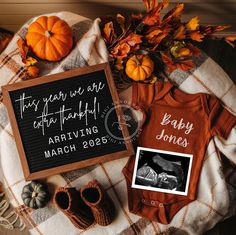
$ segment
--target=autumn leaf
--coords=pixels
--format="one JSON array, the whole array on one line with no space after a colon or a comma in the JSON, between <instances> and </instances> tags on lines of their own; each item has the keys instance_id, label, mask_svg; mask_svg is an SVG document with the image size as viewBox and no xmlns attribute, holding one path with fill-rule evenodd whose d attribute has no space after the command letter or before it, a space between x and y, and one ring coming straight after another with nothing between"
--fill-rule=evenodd
<instances>
[{"instance_id":1,"label":"autumn leaf","mask_svg":"<svg viewBox=\"0 0 236 235\"><path fill-rule=\"evenodd\" d=\"M143 14L141 13L137 13L139 14L131 14L131 18L136 21L137 20L138 21L142 19L143 18Z\"/></svg>"},{"instance_id":2,"label":"autumn leaf","mask_svg":"<svg viewBox=\"0 0 236 235\"><path fill-rule=\"evenodd\" d=\"M161 54L161 55L163 63L167 66L167 69L169 73L171 73L178 68L177 67L176 65L171 58L171 57L164 53Z\"/></svg>"},{"instance_id":3,"label":"autumn leaf","mask_svg":"<svg viewBox=\"0 0 236 235\"><path fill-rule=\"evenodd\" d=\"M155 41L153 42L154 46L152 49L152 51L156 50L156 49L160 44L164 38L167 38L165 37L169 34L168 33L164 33L162 34L158 37L157 37Z\"/></svg>"},{"instance_id":4,"label":"autumn leaf","mask_svg":"<svg viewBox=\"0 0 236 235\"><path fill-rule=\"evenodd\" d=\"M143 0L143 2L146 8L147 12L148 12L155 8L155 6L156 8L158 4L158 0Z\"/></svg>"},{"instance_id":5,"label":"autumn leaf","mask_svg":"<svg viewBox=\"0 0 236 235\"><path fill-rule=\"evenodd\" d=\"M190 43L189 43L185 46L190 50L191 54L189 55L193 56L198 57L201 55L201 50L192 44Z\"/></svg>"},{"instance_id":6,"label":"autumn leaf","mask_svg":"<svg viewBox=\"0 0 236 235\"><path fill-rule=\"evenodd\" d=\"M143 23L150 26L157 25L159 25L160 21L160 12L161 8L159 7L157 7L144 18Z\"/></svg>"},{"instance_id":7,"label":"autumn leaf","mask_svg":"<svg viewBox=\"0 0 236 235\"><path fill-rule=\"evenodd\" d=\"M197 16L193 18L186 24L186 27L187 29L192 31L197 30L197 29L199 26L199 20Z\"/></svg>"},{"instance_id":8,"label":"autumn leaf","mask_svg":"<svg viewBox=\"0 0 236 235\"><path fill-rule=\"evenodd\" d=\"M184 9L184 4L182 3L178 4L177 4L175 8L171 11L170 12L169 16L168 15L168 12L167 15L168 17L174 17L176 18L177 17L181 16L182 13Z\"/></svg>"},{"instance_id":9,"label":"autumn leaf","mask_svg":"<svg viewBox=\"0 0 236 235\"><path fill-rule=\"evenodd\" d=\"M182 48L177 51L178 57L183 57L190 56L191 52L188 48Z\"/></svg>"},{"instance_id":10,"label":"autumn leaf","mask_svg":"<svg viewBox=\"0 0 236 235\"><path fill-rule=\"evenodd\" d=\"M102 32L103 36L104 39L107 44L111 44L115 38L116 36L114 30L113 22L111 21L105 24Z\"/></svg>"},{"instance_id":11,"label":"autumn leaf","mask_svg":"<svg viewBox=\"0 0 236 235\"><path fill-rule=\"evenodd\" d=\"M180 4L178 4L164 16L162 21L161 24L162 25L166 24L173 20L179 19L184 9L184 4L182 3Z\"/></svg>"},{"instance_id":12,"label":"autumn leaf","mask_svg":"<svg viewBox=\"0 0 236 235\"><path fill-rule=\"evenodd\" d=\"M120 14L117 14L116 19L121 28L123 33L125 32L125 17Z\"/></svg>"},{"instance_id":13,"label":"autumn leaf","mask_svg":"<svg viewBox=\"0 0 236 235\"><path fill-rule=\"evenodd\" d=\"M191 70L195 66L192 60L181 60L174 62L169 54L163 53L161 54L162 58L163 61L165 65L166 63L167 68L169 73L171 73L175 70L177 69L181 69L183 71L187 71Z\"/></svg>"},{"instance_id":14,"label":"autumn leaf","mask_svg":"<svg viewBox=\"0 0 236 235\"><path fill-rule=\"evenodd\" d=\"M151 75L150 79L149 77L150 84L156 83L158 81L158 77L154 75Z\"/></svg>"},{"instance_id":15,"label":"autumn leaf","mask_svg":"<svg viewBox=\"0 0 236 235\"><path fill-rule=\"evenodd\" d=\"M236 36L229 36L225 37L226 40L232 42L236 41Z\"/></svg>"},{"instance_id":16,"label":"autumn leaf","mask_svg":"<svg viewBox=\"0 0 236 235\"><path fill-rule=\"evenodd\" d=\"M191 53L190 49L184 46L185 45L179 45L177 44L173 46L170 50L171 54L176 58L190 56L191 54Z\"/></svg>"},{"instance_id":17,"label":"autumn leaf","mask_svg":"<svg viewBox=\"0 0 236 235\"><path fill-rule=\"evenodd\" d=\"M146 36L145 36L149 43L154 45L155 46L151 49L154 50L155 50L166 36L168 35L171 29L170 28L166 28L162 30L159 28L153 28L148 31Z\"/></svg>"},{"instance_id":18,"label":"autumn leaf","mask_svg":"<svg viewBox=\"0 0 236 235\"><path fill-rule=\"evenodd\" d=\"M24 79L28 79L38 77L39 73L39 69L34 65L38 62L37 61L35 58L28 56L29 51L29 47L26 45L25 41L21 38L19 38L17 42L18 47L19 47L22 60L26 67L26 75Z\"/></svg>"},{"instance_id":19,"label":"autumn leaf","mask_svg":"<svg viewBox=\"0 0 236 235\"><path fill-rule=\"evenodd\" d=\"M230 25L226 25L224 26L213 26L215 32L217 32L222 31L231 27Z\"/></svg>"},{"instance_id":20,"label":"autumn leaf","mask_svg":"<svg viewBox=\"0 0 236 235\"><path fill-rule=\"evenodd\" d=\"M201 33L198 31L194 31L190 33L190 38L195 41L202 42L202 40L205 36Z\"/></svg>"},{"instance_id":21,"label":"autumn leaf","mask_svg":"<svg viewBox=\"0 0 236 235\"><path fill-rule=\"evenodd\" d=\"M173 45L170 49L170 51L171 55L175 58L186 57L184 58L188 57L193 56L197 57L201 55L201 53L200 49L199 49L191 44L192 43L186 43L183 41L175 41Z\"/></svg>"},{"instance_id":22,"label":"autumn leaf","mask_svg":"<svg viewBox=\"0 0 236 235\"><path fill-rule=\"evenodd\" d=\"M129 44L129 45L133 47L138 44L142 43L142 38L143 36L138 34L132 33L130 34L124 39L119 43L123 43L125 42Z\"/></svg>"},{"instance_id":23,"label":"autumn leaf","mask_svg":"<svg viewBox=\"0 0 236 235\"><path fill-rule=\"evenodd\" d=\"M142 38L143 36L133 33L132 33L127 36L127 37L122 40L112 49L111 54L114 58L119 58L121 59L127 57L127 55L131 52L138 50L141 47L139 46L142 42Z\"/></svg>"},{"instance_id":24,"label":"autumn leaf","mask_svg":"<svg viewBox=\"0 0 236 235\"><path fill-rule=\"evenodd\" d=\"M160 23L160 13L162 9L167 7L169 3L169 1L165 0L160 3L155 6L157 7L152 8L146 16L143 21L143 23L150 26L157 25Z\"/></svg>"},{"instance_id":25,"label":"autumn leaf","mask_svg":"<svg viewBox=\"0 0 236 235\"><path fill-rule=\"evenodd\" d=\"M21 57L24 64L25 62L25 61L27 57L28 51L29 53L29 48L26 44L24 40L20 37L17 42L18 48L19 46Z\"/></svg>"},{"instance_id":26,"label":"autumn leaf","mask_svg":"<svg viewBox=\"0 0 236 235\"><path fill-rule=\"evenodd\" d=\"M115 69L119 71L124 69L123 60L121 59L116 59L115 64L114 65Z\"/></svg>"},{"instance_id":27,"label":"autumn leaf","mask_svg":"<svg viewBox=\"0 0 236 235\"><path fill-rule=\"evenodd\" d=\"M185 39L185 28L182 24L176 31L173 37L174 40L181 40Z\"/></svg>"},{"instance_id":28,"label":"autumn leaf","mask_svg":"<svg viewBox=\"0 0 236 235\"><path fill-rule=\"evenodd\" d=\"M178 55L179 50L185 47L187 45L183 42L179 41L174 41L173 45L171 46L170 51L171 55L175 57L175 58L179 57L179 53Z\"/></svg>"},{"instance_id":29,"label":"autumn leaf","mask_svg":"<svg viewBox=\"0 0 236 235\"><path fill-rule=\"evenodd\" d=\"M35 58L31 57L27 57L27 59L25 61L25 65L28 66L32 66L37 63L37 60Z\"/></svg>"},{"instance_id":30,"label":"autumn leaf","mask_svg":"<svg viewBox=\"0 0 236 235\"><path fill-rule=\"evenodd\" d=\"M163 9L164 9L168 7L169 5L169 0L164 0L162 1Z\"/></svg>"},{"instance_id":31,"label":"autumn leaf","mask_svg":"<svg viewBox=\"0 0 236 235\"><path fill-rule=\"evenodd\" d=\"M156 83L159 79L158 78L156 75L152 74L150 77L143 81L143 83L150 84Z\"/></svg>"},{"instance_id":32,"label":"autumn leaf","mask_svg":"<svg viewBox=\"0 0 236 235\"><path fill-rule=\"evenodd\" d=\"M233 36L228 36L224 38L225 40L230 46L235 47L236 45L235 46L236 40L236 36L231 35Z\"/></svg>"},{"instance_id":33,"label":"autumn leaf","mask_svg":"<svg viewBox=\"0 0 236 235\"><path fill-rule=\"evenodd\" d=\"M192 60L186 60L179 62L176 64L178 68L182 70L183 71L188 71L194 68L195 66Z\"/></svg>"},{"instance_id":34,"label":"autumn leaf","mask_svg":"<svg viewBox=\"0 0 236 235\"><path fill-rule=\"evenodd\" d=\"M149 30L146 36L146 40L147 38L150 42L151 44L151 40L155 37L159 35L163 32L160 28L156 28L156 29Z\"/></svg>"},{"instance_id":35,"label":"autumn leaf","mask_svg":"<svg viewBox=\"0 0 236 235\"><path fill-rule=\"evenodd\" d=\"M214 26L209 25L205 26L201 26L200 29L199 29L202 34L206 35L210 35L216 32L222 31L230 27L231 26Z\"/></svg>"},{"instance_id":36,"label":"autumn leaf","mask_svg":"<svg viewBox=\"0 0 236 235\"><path fill-rule=\"evenodd\" d=\"M27 68L27 73L26 71L27 77L28 78L34 78L38 77L39 73L39 69L35 66L30 66L28 67Z\"/></svg>"},{"instance_id":37,"label":"autumn leaf","mask_svg":"<svg viewBox=\"0 0 236 235\"><path fill-rule=\"evenodd\" d=\"M119 44L112 49L111 54L114 58L117 58L121 59L127 57L128 53L129 53L131 48L130 47L127 43L121 43L123 44Z\"/></svg>"}]
</instances>

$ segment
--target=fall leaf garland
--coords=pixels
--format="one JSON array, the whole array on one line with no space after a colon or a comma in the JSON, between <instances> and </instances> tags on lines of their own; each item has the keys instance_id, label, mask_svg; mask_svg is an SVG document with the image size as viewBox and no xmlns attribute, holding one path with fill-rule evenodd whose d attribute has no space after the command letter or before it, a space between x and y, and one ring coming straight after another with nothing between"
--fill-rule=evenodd
<instances>
[{"instance_id":1,"label":"fall leaf garland","mask_svg":"<svg viewBox=\"0 0 236 235\"><path fill-rule=\"evenodd\" d=\"M100 25L101 31L109 51L111 65L114 73L124 76L124 71L126 63L133 55L140 54L148 54L154 61L160 73L161 68L158 64L162 62L167 67L167 71L171 72L178 68L185 71L191 70L194 66L194 64L190 57L200 55L200 50L191 44L191 41L201 42L207 38L218 39L214 34L229 27L230 26L213 26L209 25L205 26L200 25L198 17L194 17L187 22L182 22L181 17L184 10L184 3L175 4L177 5L163 16L165 17L161 17L161 11L169 6L169 0L164 0L160 2L156 0L143 0L146 10L146 14L132 14L131 16L125 17L120 14L113 18L112 17L108 18L103 17ZM236 36L232 35L223 39L232 46L235 46Z\"/></svg>"}]
</instances>

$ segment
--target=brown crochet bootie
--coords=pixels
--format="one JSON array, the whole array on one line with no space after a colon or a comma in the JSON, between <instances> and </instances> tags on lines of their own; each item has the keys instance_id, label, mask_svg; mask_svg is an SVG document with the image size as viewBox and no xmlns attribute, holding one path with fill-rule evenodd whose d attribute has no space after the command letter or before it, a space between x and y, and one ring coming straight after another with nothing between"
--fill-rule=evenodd
<instances>
[{"instance_id":1,"label":"brown crochet bootie","mask_svg":"<svg viewBox=\"0 0 236 235\"><path fill-rule=\"evenodd\" d=\"M113 220L115 216L115 207L113 202L109 196L104 190L97 180L94 180L90 182L80 190L81 196L84 201L91 209L94 216L95 220L99 225L106 226L110 224Z\"/></svg>"},{"instance_id":2,"label":"brown crochet bootie","mask_svg":"<svg viewBox=\"0 0 236 235\"><path fill-rule=\"evenodd\" d=\"M57 206L70 220L74 225L76 227L84 230L88 228L92 225L94 224L94 218L90 208L87 206L81 198L80 193L74 188L67 188L61 187L59 188L58 188L54 196L54 201Z\"/></svg>"}]
</instances>

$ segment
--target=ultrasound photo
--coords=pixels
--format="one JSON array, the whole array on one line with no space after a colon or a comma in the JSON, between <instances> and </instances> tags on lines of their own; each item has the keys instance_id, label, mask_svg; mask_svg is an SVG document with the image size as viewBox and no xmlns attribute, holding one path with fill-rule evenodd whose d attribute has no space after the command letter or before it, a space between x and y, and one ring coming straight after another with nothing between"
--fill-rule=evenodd
<instances>
[{"instance_id":1,"label":"ultrasound photo","mask_svg":"<svg viewBox=\"0 0 236 235\"><path fill-rule=\"evenodd\" d=\"M188 154L173 152L166 151L153 149L148 148L138 147L136 156L134 172L133 176L132 187L142 189L163 192L182 195L187 195L192 162L192 155Z\"/></svg>"}]
</instances>

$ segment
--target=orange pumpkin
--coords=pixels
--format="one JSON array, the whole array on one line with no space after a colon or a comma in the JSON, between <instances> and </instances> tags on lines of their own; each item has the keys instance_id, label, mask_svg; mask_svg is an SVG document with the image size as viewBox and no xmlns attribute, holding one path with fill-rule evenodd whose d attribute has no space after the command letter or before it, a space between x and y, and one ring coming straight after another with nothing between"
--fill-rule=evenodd
<instances>
[{"instance_id":1,"label":"orange pumpkin","mask_svg":"<svg viewBox=\"0 0 236 235\"><path fill-rule=\"evenodd\" d=\"M150 77L154 69L154 63L150 58L148 55L135 55L128 60L126 64L126 72L127 76L136 81L142 81Z\"/></svg>"},{"instance_id":2,"label":"orange pumpkin","mask_svg":"<svg viewBox=\"0 0 236 235\"><path fill-rule=\"evenodd\" d=\"M29 26L27 35L26 36L26 40L27 44L32 51L37 56L42 59L50 61L59 61L69 53L71 49L73 44L72 31L68 24L63 20L58 17L54 16L41 16L34 22Z\"/></svg>"}]
</instances>

